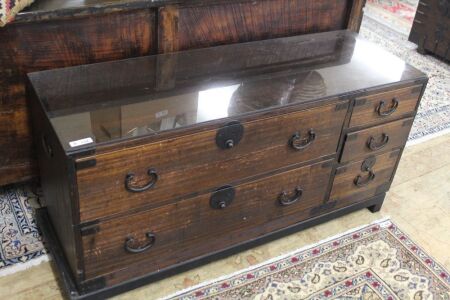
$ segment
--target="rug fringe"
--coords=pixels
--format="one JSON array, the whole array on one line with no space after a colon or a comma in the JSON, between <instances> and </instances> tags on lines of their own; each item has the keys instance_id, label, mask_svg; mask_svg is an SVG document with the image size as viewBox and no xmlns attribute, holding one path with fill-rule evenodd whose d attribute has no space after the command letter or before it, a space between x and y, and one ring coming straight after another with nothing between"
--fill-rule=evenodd
<instances>
[{"instance_id":1,"label":"rug fringe","mask_svg":"<svg viewBox=\"0 0 450 300\"><path fill-rule=\"evenodd\" d=\"M196 290L206 286L211 285L224 280L235 276L241 273L257 269L263 266L286 258L295 255L296 253L304 251L315 247L319 245L341 237L362 229L366 227L372 226L376 224L392 223L389 216L387 216L367 224L359 226L319 241L313 244L310 244L281 255L275 257L255 265L250 266L232 273L207 281L206 281L194 286L186 288L170 295L159 299L162 300L167 300L175 298L190 291Z\"/></svg>"},{"instance_id":2,"label":"rug fringe","mask_svg":"<svg viewBox=\"0 0 450 300\"><path fill-rule=\"evenodd\" d=\"M14 265L7 267L6 266L4 270L0 269L0 277L1 277L13 274L30 268L38 265L44 262L50 261L50 257L46 254L45 254L35 258L34 258L29 261L22 263L18 263Z\"/></svg>"},{"instance_id":3,"label":"rug fringe","mask_svg":"<svg viewBox=\"0 0 450 300\"><path fill-rule=\"evenodd\" d=\"M450 134L450 128L449 128L433 133L429 134L419 138L412 140L411 140L406 143L406 147L413 146L430 140L447 134Z\"/></svg>"}]
</instances>

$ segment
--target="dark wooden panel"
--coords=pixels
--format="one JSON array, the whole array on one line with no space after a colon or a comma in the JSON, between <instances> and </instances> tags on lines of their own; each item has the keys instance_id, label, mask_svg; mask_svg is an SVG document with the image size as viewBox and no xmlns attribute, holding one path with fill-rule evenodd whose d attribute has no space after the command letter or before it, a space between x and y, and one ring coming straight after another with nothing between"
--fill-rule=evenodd
<instances>
[{"instance_id":1,"label":"dark wooden panel","mask_svg":"<svg viewBox=\"0 0 450 300\"><path fill-rule=\"evenodd\" d=\"M0 76L0 185L21 181L36 175L34 170L35 166L34 155L32 149L29 123L25 97L25 73L32 71L49 69L111 60L154 53L154 13L148 10L122 13L115 13L92 17L34 23L12 24L0 29Z\"/></svg>"},{"instance_id":2,"label":"dark wooden panel","mask_svg":"<svg viewBox=\"0 0 450 300\"><path fill-rule=\"evenodd\" d=\"M406 142L413 122L413 118L407 118L362 130L349 133L346 136L344 147L340 161L343 162L360 159L371 155L375 155L385 151L388 151L395 148L402 147ZM369 146L369 140L373 140L372 145L377 146L378 150L376 149L372 150Z\"/></svg>"},{"instance_id":3,"label":"dark wooden panel","mask_svg":"<svg viewBox=\"0 0 450 300\"><path fill-rule=\"evenodd\" d=\"M1 60L0 61L0 185L18 182L30 179L36 175L36 166L32 160L32 151L28 109L26 107L25 88L21 78L15 74L9 69L2 69ZM1 28L0 31L0 48L3 41L1 39ZM0 52L0 58L3 53L3 48Z\"/></svg>"},{"instance_id":4,"label":"dark wooden panel","mask_svg":"<svg viewBox=\"0 0 450 300\"><path fill-rule=\"evenodd\" d=\"M359 32L363 16L363 9L366 3L366 0L354 0L351 2L353 2L350 16L348 21L347 28L355 32Z\"/></svg>"},{"instance_id":5,"label":"dark wooden panel","mask_svg":"<svg viewBox=\"0 0 450 300\"><path fill-rule=\"evenodd\" d=\"M6 168L12 165L28 164L28 158L31 154L31 147L18 147L18 145L24 145L27 141L25 136L29 135L28 116L28 111L23 107L20 109L16 109L0 112L0 168ZM18 144L14 148L13 145L7 146L11 141L13 141Z\"/></svg>"},{"instance_id":6,"label":"dark wooden panel","mask_svg":"<svg viewBox=\"0 0 450 300\"><path fill-rule=\"evenodd\" d=\"M372 180L368 180L369 176L369 171L362 171L362 165L366 160L362 160L337 168L330 197L330 201L337 201L337 207L342 207L371 197L383 192L386 192L389 187L397 162L400 157L400 151L398 148L397 150L376 156L372 156L375 158L375 162L371 170L375 175ZM369 182L366 184L358 187L355 183L357 176L361 176L360 182Z\"/></svg>"},{"instance_id":7,"label":"dark wooden panel","mask_svg":"<svg viewBox=\"0 0 450 300\"><path fill-rule=\"evenodd\" d=\"M47 20L57 18L70 18L82 16L108 13L121 11L121 12L138 9L143 9L163 7L174 5L187 5L191 6L198 5L215 5L228 4L231 2L239 3L248 2L255 2L252 0L161 0L157 1L143 0L70 0L59 1L55 0L41 0L34 3L15 17L15 22L33 22L41 20ZM354 31L358 31L361 21L363 13L362 9L365 4L365 0L347 0L352 7L350 17L348 21L347 28Z\"/></svg>"},{"instance_id":8,"label":"dark wooden panel","mask_svg":"<svg viewBox=\"0 0 450 300\"><path fill-rule=\"evenodd\" d=\"M168 6L160 9L159 42L159 53L163 52L213 46L221 44L237 43L285 36L343 29L347 28L347 24L352 2L345 0L330 1L326 0L264 0L239 3L234 1L227 4L215 5L188 6Z\"/></svg>"},{"instance_id":9,"label":"dark wooden panel","mask_svg":"<svg viewBox=\"0 0 450 300\"><path fill-rule=\"evenodd\" d=\"M293 224L307 217L308 208L319 205L324 201L325 191L323 187L327 185L330 177L331 167L330 160L286 172L235 187L235 197L229 206L223 209L213 209L210 205L210 194L203 195L174 204L101 223L97 233L83 237L86 277L87 279L117 270L123 269L137 263L148 272L159 270L171 265L224 248L255 237L268 230L276 230ZM136 240L135 247L148 242L144 235L148 232L153 232L156 237L155 245L147 251L139 254L128 253L124 247L125 240L130 237ZM303 191L299 201L287 206L279 205L278 196L284 191L292 198L296 187L300 187ZM273 220L278 220L275 226L264 224Z\"/></svg>"},{"instance_id":10,"label":"dark wooden panel","mask_svg":"<svg viewBox=\"0 0 450 300\"><path fill-rule=\"evenodd\" d=\"M45 194L42 200L46 207L51 218L68 263L75 278L78 276L80 268L78 256L80 250L77 245L75 235L72 224L76 208L76 203L73 199L74 194L72 190L73 184L73 162L68 160L63 149L59 143L55 133L45 115L33 93L30 90L29 97L29 101L30 107L33 112L32 124L33 126L33 136L36 147L35 148L40 166L41 186Z\"/></svg>"},{"instance_id":11,"label":"dark wooden panel","mask_svg":"<svg viewBox=\"0 0 450 300\"><path fill-rule=\"evenodd\" d=\"M450 60L450 1L446 0L442 1L428 0L421 0L419 2L412 28L408 40L418 45L417 51L422 54L431 53L436 55L446 60Z\"/></svg>"},{"instance_id":12,"label":"dark wooden panel","mask_svg":"<svg viewBox=\"0 0 450 300\"><path fill-rule=\"evenodd\" d=\"M70 20L62 20L43 22L32 24L17 24L6 27L0 31L3 51L0 57L2 65L17 70L22 74L26 72L105 61L148 54L152 51L154 14L148 10L141 10L132 12L107 14L102 16L78 18Z\"/></svg>"},{"instance_id":13,"label":"dark wooden panel","mask_svg":"<svg viewBox=\"0 0 450 300\"><path fill-rule=\"evenodd\" d=\"M378 94L356 98L349 126L352 127L377 124L390 121L406 115L411 114L416 110L417 103L422 91L422 84L414 86ZM381 102L385 103L380 107Z\"/></svg>"},{"instance_id":14,"label":"dark wooden panel","mask_svg":"<svg viewBox=\"0 0 450 300\"><path fill-rule=\"evenodd\" d=\"M145 205L161 205L174 198L196 193L224 184L300 162L318 158L335 153L346 110L336 111L336 104L251 122L244 124L244 134L242 140L232 149L220 150L215 141L217 131L213 130L166 140L134 148L96 155L97 165L93 168L79 170L77 177L80 206L80 218L82 222L107 216ZM149 168L155 169L159 175L158 181L152 189L139 193L132 193L126 190L124 185L126 173L133 172L137 178L135 185L142 186L150 180L147 174ZM295 132L299 132L304 139L311 128L315 131L316 137L309 147L302 150L294 150L288 142Z\"/></svg>"}]
</instances>

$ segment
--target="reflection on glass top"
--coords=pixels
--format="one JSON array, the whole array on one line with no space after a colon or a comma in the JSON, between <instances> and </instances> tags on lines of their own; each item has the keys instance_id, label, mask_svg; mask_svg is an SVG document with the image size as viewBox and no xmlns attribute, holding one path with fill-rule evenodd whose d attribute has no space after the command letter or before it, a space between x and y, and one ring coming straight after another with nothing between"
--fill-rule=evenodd
<instances>
[{"instance_id":1,"label":"reflection on glass top","mask_svg":"<svg viewBox=\"0 0 450 300\"><path fill-rule=\"evenodd\" d=\"M321 98L330 98L376 86L425 77L422 73L406 64L401 60L370 43L358 38L356 34L348 31L330 32L216 47L102 63L34 73L29 74L33 86L65 149L72 150L129 138L137 137L220 119L232 119L238 116L270 108L303 103ZM76 142L90 137L93 142L84 144Z\"/></svg>"}]
</instances>

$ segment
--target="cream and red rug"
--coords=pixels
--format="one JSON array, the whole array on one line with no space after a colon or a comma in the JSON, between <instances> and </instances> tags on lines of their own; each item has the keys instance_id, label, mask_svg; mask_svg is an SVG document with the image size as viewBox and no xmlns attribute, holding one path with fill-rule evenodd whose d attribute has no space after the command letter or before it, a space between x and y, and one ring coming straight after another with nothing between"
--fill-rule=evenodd
<instances>
[{"instance_id":1,"label":"cream and red rug","mask_svg":"<svg viewBox=\"0 0 450 300\"><path fill-rule=\"evenodd\" d=\"M412 26L419 0L367 0L366 5L364 9L364 14L386 25L403 34L408 35Z\"/></svg>"},{"instance_id":2,"label":"cream and red rug","mask_svg":"<svg viewBox=\"0 0 450 300\"><path fill-rule=\"evenodd\" d=\"M0 187L0 276L11 274L38 264L48 260L44 246L33 215L33 207L32 203L36 200L36 196L31 192L29 187L23 186L9 187L4 188Z\"/></svg>"},{"instance_id":3,"label":"cream and red rug","mask_svg":"<svg viewBox=\"0 0 450 300\"><path fill-rule=\"evenodd\" d=\"M13 21L17 13L18 13L26 7L30 5L35 0L0 0L0 27L4 26L8 23Z\"/></svg>"},{"instance_id":4,"label":"cream and red rug","mask_svg":"<svg viewBox=\"0 0 450 300\"><path fill-rule=\"evenodd\" d=\"M450 299L450 273L440 265L409 238L405 233L389 220L385 220L352 231L342 235L251 268L230 276L183 291L166 299L192 300L197 299L259 299L263 300L288 299L357 299L378 300L411 299L415 300L430 299Z\"/></svg>"}]
</instances>

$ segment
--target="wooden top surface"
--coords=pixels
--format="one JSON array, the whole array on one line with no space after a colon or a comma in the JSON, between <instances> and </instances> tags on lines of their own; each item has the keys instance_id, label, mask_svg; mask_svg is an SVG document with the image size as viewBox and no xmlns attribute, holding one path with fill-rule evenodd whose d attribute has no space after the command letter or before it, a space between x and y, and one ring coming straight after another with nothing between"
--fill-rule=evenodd
<instances>
[{"instance_id":1,"label":"wooden top surface","mask_svg":"<svg viewBox=\"0 0 450 300\"><path fill-rule=\"evenodd\" d=\"M425 74L410 66L397 57L366 41L349 31L328 32L178 52L39 72L29 74L29 78L63 145L69 152L69 142L90 137L99 144L139 137L215 121L224 122L255 113L295 105L302 105L320 100L330 102L339 97L347 97L354 93L361 93L374 88L410 81L426 80ZM102 126L102 139L94 133L94 126Z\"/></svg>"},{"instance_id":2,"label":"wooden top surface","mask_svg":"<svg viewBox=\"0 0 450 300\"><path fill-rule=\"evenodd\" d=\"M251 0L35 0L37 1L17 15L14 22L16 23L55 19L59 18L83 16L84 15L91 15L97 13L103 13L128 10L143 8L158 7L172 4L189 5L200 5L204 3L211 4L225 2L240 2L253 1Z\"/></svg>"}]
</instances>

